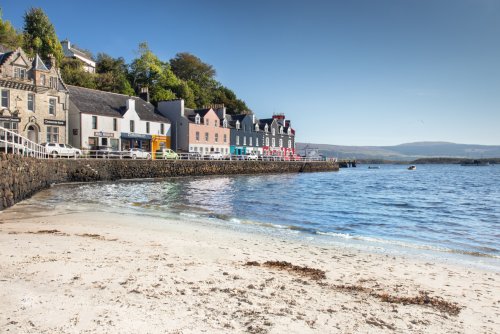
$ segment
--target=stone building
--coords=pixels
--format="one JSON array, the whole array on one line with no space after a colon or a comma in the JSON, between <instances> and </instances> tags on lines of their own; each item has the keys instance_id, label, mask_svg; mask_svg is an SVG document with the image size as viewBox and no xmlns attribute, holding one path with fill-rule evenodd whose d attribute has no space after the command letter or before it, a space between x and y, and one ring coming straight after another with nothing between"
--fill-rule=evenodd
<instances>
[{"instance_id":1,"label":"stone building","mask_svg":"<svg viewBox=\"0 0 500 334\"><path fill-rule=\"evenodd\" d=\"M17 133L37 143L48 142L66 143L68 136L67 122L68 104L68 90L63 82L53 57L46 63L37 55L33 58L29 58L22 49L0 53L0 87L1 93L0 116L0 125Z\"/></svg>"}]
</instances>

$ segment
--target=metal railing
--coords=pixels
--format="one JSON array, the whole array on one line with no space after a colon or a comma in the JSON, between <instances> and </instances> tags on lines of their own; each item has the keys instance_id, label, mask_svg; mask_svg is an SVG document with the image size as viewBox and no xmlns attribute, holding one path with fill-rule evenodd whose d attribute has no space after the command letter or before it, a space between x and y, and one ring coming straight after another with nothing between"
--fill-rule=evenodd
<instances>
[{"instance_id":1,"label":"metal railing","mask_svg":"<svg viewBox=\"0 0 500 334\"><path fill-rule=\"evenodd\" d=\"M41 159L49 158L44 146L38 144L22 136L15 132L5 128L0 127L0 152L16 154L33 157Z\"/></svg>"}]
</instances>

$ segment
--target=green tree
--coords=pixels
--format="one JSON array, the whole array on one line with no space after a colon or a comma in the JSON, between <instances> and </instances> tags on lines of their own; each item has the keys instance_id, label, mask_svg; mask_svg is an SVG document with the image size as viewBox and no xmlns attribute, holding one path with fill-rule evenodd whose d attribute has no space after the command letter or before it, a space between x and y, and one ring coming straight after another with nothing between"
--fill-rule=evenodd
<instances>
[{"instance_id":1,"label":"green tree","mask_svg":"<svg viewBox=\"0 0 500 334\"><path fill-rule=\"evenodd\" d=\"M18 33L9 21L4 21L2 18L2 12L0 8L0 44L9 49L15 49L22 46L23 42L23 38L22 34Z\"/></svg>"},{"instance_id":2,"label":"green tree","mask_svg":"<svg viewBox=\"0 0 500 334\"><path fill-rule=\"evenodd\" d=\"M83 68L83 64L80 60L71 58L64 58L62 61L60 66L62 79L67 84L83 87L95 89L96 87L96 74L86 72Z\"/></svg>"},{"instance_id":3,"label":"green tree","mask_svg":"<svg viewBox=\"0 0 500 334\"><path fill-rule=\"evenodd\" d=\"M32 56L39 54L42 59L46 59L52 54L56 59L57 64L61 64L64 57L63 50L59 40L55 32L55 28L41 8L32 8L26 12L24 16L24 26L23 30L24 34L24 50Z\"/></svg>"},{"instance_id":4,"label":"green tree","mask_svg":"<svg viewBox=\"0 0 500 334\"><path fill-rule=\"evenodd\" d=\"M245 102L237 98L236 94L230 89L224 86L220 86L215 90L213 99L212 103L219 104L223 104L226 106L228 114L242 114L251 113Z\"/></svg>"},{"instance_id":5,"label":"green tree","mask_svg":"<svg viewBox=\"0 0 500 334\"><path fill-rule=\"evenodd\" d=\"M97 57L96 66L96 87L100 90L130 95L136 95L128 79L128 67L122 57L114 58L104 53L99 53Z\"/></svg>"},{"instance_id":6,"label":"green tree","mask_svg":"<svg viewBox=\"0 0 500 334\"><path fill-rule=\"evenodd\" d=\"M201 59L187 52L177 53L175 57L170 60L170 64L174 73L181 79L187 82L191 80L201 85L210 81L210 80L215 78L216 72L211 65L205 63L201 61Z\"/></svg>"}]
</instances>

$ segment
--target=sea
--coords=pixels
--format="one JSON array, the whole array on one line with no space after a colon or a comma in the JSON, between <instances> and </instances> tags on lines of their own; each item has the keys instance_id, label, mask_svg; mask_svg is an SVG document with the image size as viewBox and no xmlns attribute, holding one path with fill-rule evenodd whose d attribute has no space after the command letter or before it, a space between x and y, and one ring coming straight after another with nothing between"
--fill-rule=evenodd
<instances>
[{"instance_id":1,"label":"sea","mask_svg":"<svg viewBox=\"0 0 500 334\"><path fill-rule=\"evenodd\" d=\"M500 270L500 166L465 167L458 165L418 165L416 170L410 171L403 165L380 165L378 169L370 169L366 164L343 169L338 172L193 177L58 185L38 194L22 204L62 211L97 211L144 215L165 219L165 223L180 220L255 233L262 233L285 239L298 239L307 243L317 243L356 248L372 251L436 258L493 268Z\"/></svg>"}]
</instances>

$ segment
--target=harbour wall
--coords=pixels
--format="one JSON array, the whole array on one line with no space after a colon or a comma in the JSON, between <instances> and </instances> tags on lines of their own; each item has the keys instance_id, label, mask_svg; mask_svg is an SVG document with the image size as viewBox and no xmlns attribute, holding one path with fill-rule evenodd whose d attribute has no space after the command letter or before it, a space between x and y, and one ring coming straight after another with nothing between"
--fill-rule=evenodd
<instances>
[{"instance_id":1,"label":"harbour wall","mask_svg":"<svg viewBox=\"0 0 500 334\"><path fill-rule=\"evenodd\" d=\"M86 159L38 159L16 155L0 153L0 210L7 208L43 189L47 188L52 184L68 182L85 182L110 181L124 179L159 178L182 176L226 175L245 174L281 173L337 171L339 167L337 163L324 161L310 162L254 161L212 161L190 160L156 160Z\"/></svg>"}]
</instances>

